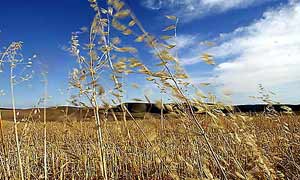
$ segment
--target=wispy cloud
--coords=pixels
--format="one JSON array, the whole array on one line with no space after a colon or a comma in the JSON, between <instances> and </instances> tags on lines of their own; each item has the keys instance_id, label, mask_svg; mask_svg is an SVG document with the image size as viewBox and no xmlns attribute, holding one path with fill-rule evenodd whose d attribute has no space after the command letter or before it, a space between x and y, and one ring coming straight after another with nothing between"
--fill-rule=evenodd
<instances>
[{"instance_id":1,"label":"wispy cloud","mask_svg":"<svg viewBox=\"0 0 300 180\"><path fill-rule=\"evenodd\" d=\"M223 88L231 89L233 91L237 93L247 93L257 91L257 85L262 84L267 87L276 89L290 83L300 83L300 60L299 56L300 52L300 38L299 34L300 30L300 3L293 2L283 7L266 12L260 20L247 27L240 28L229 34L223 35L224 41L220 46L210 49L218 57L224 58L228 60L232 58L232 60L219 64L215 70L218 76L216 83L223 84Z\"/></svg>"},{"instance_id":2,"label":"wispy cloud","mask_svg":"<svg viewBox=\"0 0 300 180\"><path fill-rule=\"evenodd\" d=\"M222 13L223 12L234 9L239 9L263 3L269 1L273 1L271 0L145 0L142 4L146 7L150 9L157 10L165 10L169 13L175 14L180 17L182 17L183 21L187 21L194 20L192 19L203 17L212 14Z\"/></svg>"},{"instance_id":3,"label":"wispy cloud","mask_svg":"<svg viewBox=\"0 0 300 180\"><path fill-rule=\"evenodd\" d=\"M240 99L234 102L245 102L248 96L255 94L258 90L258 84L262 84L267 88L274 90L279 96L284 97L280 100L288 102L299 102L300 98L296 99L291 97L291 93L295 97L300 96L300 92L298 89L300 86L300 34L300 5L299 0L294 0L287 4L270 10L264 13L262 18L245 27L240 27L230 33L222 34L214 40L217 44L215 47L204 47L199 45L201 38L193 38L190 36L181 36L180 38L184 45L179 50L182 64L186 66L195 64L201 62L200 56L202 52L207 52L213 54L218 65L214 68L213 73L215 77L213 81L218 85L217 92L228 91L238 95Z\"/></svg>"}]
</instances>

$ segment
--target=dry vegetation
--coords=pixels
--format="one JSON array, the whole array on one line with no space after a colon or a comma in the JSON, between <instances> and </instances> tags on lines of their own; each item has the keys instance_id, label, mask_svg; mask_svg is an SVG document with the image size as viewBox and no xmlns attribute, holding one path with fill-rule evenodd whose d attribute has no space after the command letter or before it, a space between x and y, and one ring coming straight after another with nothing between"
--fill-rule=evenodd
<instances>
[{"instance_id":1,"label":"dry vegetation","mask_svg":"<svg viewBox=\"0 0 300 180\"><path fill-rule=\"evenodd\" d=\"M108 179L211 179L216 178L223 179L212 157L206 144L193 126L187 123L187 119L175 120L165 120L163 126L158 119L149 118L149 120L135 121L128 121L129 135L124 130L124 122L107 122L102 125L103 136L107 166ZM298 155L300 151L300 120L299 116L288 115L275 117L269 120L264 115L250 116L252 117L236 115L235 117L222 117L216 124L203 116L199 118L206 129L209 140L215 151L228 179L300 179L300 159ZM53 122L47 124L47 155L48 179L101 179L101 174L99 154L97 146L96 128L93 122L71 122L67 123ZM22 159L25 179L34 179L43 178L43 124L38 122L29 122L19 124ZM18 169L18 160L16 154L13 127L13 123L5 120L2 128L4 136L1 143L1 162L0 179L10 178L14 179L20 176Z\"/></svg>"},{"instance_id":2,"label":"dry vegetation","mask_svg":"<svg viewBox=\"0 0 300 180\"><path fill-rule=\"evenodd\" d=\"M163 36L159 38L149 34L127 4L119 0L107 0L104 7L100 7L96 0L88 0L95 14L91 27L82 29L72 34L70 51L77 61L78 67L74 69L70 75L70 88L67 90L73 94L69 101L75 106L88 107L91 111L91 118L75 118L69 115L66 108L65 114L59 115L52 109L47 109L47 72L42 72L42 78L45 86L44 95L37 105L42 108L35 112L27 112L29 117L19 117L16 108L14 91L21 82L31 79L31 75L17 75L17 67L24 66L30 69L33 58L25 59L21 52L23 42L14 42L0 53L0 70L10 69L10 94L12 105L12 112L8 115L13 121L0 118L1 128L0 179L142 179L277 179L300 179L300 130L300 117L292 113L290 108L284 107L286 114L279 114L272 109L272 100L261 85L262 96L256 97L267 103L268 107L264 113L252 115L232 113L232 108L216 101L212 94L205 95L193 84L188 80L188 76L173 50L176 45L173 40L177 35L178 18L174 16L166 16L170 25L163 29ZM180 110L167 115L163 114L163 108L173 109L164 105L163 98L155 104L161 109L160 118L148 115L142 120L135 118L124 105L124 85L121 80L125 76L141 76L159 88L161 97L169 96ZM138 47L142 46L137 44L142 44L154 53L156 60L150 65L143 64L143 60L139 60ZM120 105L122 111L118 115L118 119L105 116L114 105ZM212 55L204 53L200 58L209 65L215 65ZM101 85L102 81L110 79L110 87ZM86 42L78 35L88 35ZM195 113L193 107L197 107L201 115ZM228 113L224 114L220 109L226 109ZM206 102L214 104L213 109ZM126 39L126 44L122 44L122 39ZM152 101L145 95L145 100ZM60 122L53 121L56 117ZM138 98L133 101L143 101ZM37 122L36 115L41 121Z\"/></svg>"}]
</instances>

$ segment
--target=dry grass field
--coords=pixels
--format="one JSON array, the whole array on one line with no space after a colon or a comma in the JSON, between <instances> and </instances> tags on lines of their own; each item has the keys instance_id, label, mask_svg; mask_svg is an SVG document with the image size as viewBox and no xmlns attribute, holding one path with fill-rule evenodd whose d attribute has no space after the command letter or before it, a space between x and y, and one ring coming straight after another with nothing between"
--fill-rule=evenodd
<instances>
[{"instance_id":1,"label":"dry grass field","mask_svg":"<svg viewBox=\"0 0 300 180\"><path fill-rule=\"evenodd\" d=\"M67 98L63 103L74 107L49 108L52 95L60 83L50 77L45 64L41 63L35 54L28 58L22 53L23 41L16 41L6 45L0 52L0 96L6 96L4 102L0 101L0 107L6 104L11 104L11 109L0 109L0 180L21 179L62 179L146 180L247 179L284 179L295 180L300 179L300 117L298 104L291 108L272 100L274 93L265 89L262 84L258 84L258 96L249 95L253 99L265 104L258 107L252 107L254 111L238 111L228 104L223 104L213 89L221 87L223 83L212 85L208 82L193 82L199 77L190 75L180 61L177 50L178 38L176 29L180 19L173 15L162 15L165 20L160 24L164 25L161 34L146 31L153 18L145 26L127 1L117 0L88 0L93 16L87 27L76 29L70 35L69 47L62 48L73 56L74 62L66 74L67 81L62 93ZM41 92L37 105L23 103L27 106L38 108L23 110L17 109L25 95L29 103L33 98L21 87L23 82L30 82L38 79ZM212 54L205 52L199 52L199 60L211 67L217 65ZM152 86L155 97L151 97L141 89L151 90ZM147 101L149 106L131 105ZM48 68L59 69L66 65L60 64ZM225 96L230 98L231 92L223 92ZM244 105L242 109L248 109L250 105ZM213 46L213 43L206 42L207 46ZM55 34L62 30L58 26ZM205 75L208 81L215 81ZM207 85L207 92L201 90ZM56 13L51 9L51 17ZM212 68L212 72L216 70L221 68ZM128 82L131 78L137 81ZM156 109L150 110L154 104ZM204 73L200 67L199 73ZM56 2L58 7L62 4ZM8 80L2 84L3 79ZM205 27L204 23L200 28Z\"/></svg>"},{"instance_id":2,"label":"dry grass field","mask_svg":"<svg viewBox=\"0 0 300 180\"><path fill-rule=\"evenodd\" d=\"M204 140L188 119L183 117L160 120L149 116L146 120L127 121L126 127L122 121L108 121L101 124L103 131L104 150L106 158L107 172L108 179L223 179L222 175L215 162ZM268 118L264 115L249 116L238 114L228 117L219 117L217 122L205 115L200 115L199 118L206 132L210 143L215 152L220 163L226 174L227 179L300 179L300 173L300 117L295 115L282 115ZM97 146L96 128L94 122L83 121L47 122L47 163L49 179L101 179L99 153ZM38 179L43 178L44 167L43 162L43 122L24 122L18 124L21 153L25 179ZM16 150L14 138L13 123L9 121L2 121L1 132L1 159L0 179L17 179L20 175L18 169L18 159L15 154Z\"/></svg>"}]
</instances>

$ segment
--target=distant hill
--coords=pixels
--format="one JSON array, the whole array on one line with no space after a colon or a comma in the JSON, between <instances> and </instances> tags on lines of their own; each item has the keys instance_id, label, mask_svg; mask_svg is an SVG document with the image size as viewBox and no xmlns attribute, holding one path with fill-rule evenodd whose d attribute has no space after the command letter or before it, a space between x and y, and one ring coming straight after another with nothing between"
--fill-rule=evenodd
<instances>
[{"instance_id":1,"label":"distant hill","mask_svg":"<svg viewBox=\"0 0 300 180\"><path fill-rule=\"evenodd\" d=\"M87 120L91 119L94 115L93 108L85 108L66 106L60 106L58 107L51 107L47 108L47 121L64 121L68 120L73 121L79 121L83 119ZM150 114L159 116L161 112L160 107L153 103L125 103L128 110L132 113L134 117L140 118L145 116L145 114ZM18 120L22 120L37 121L43 120L43 109L16 109ZM254 105L239 105L233 106L234 112L249 113L260 113L265 111L267 105L261 104L256 104ZM108 111L109 118L115 118L121 120L123 117L122 109L120 105L112 108ZM300 113L300 105L279 104L281 105L273 105L273 107L277 112L281 112L285 111L281 106L286 106L290 108L293 112ZM2 119L7 120L13 120L13 113L12 109L4 108L0 108ZM170 108L164 108L163 113L167 115L170 111ZM175 109L179 109L181 108L176 108L177 104L167 104ZM100 116L104 117L104 109L100 109ZM193 106L194 112L199 112L197 108ZM221 110L225 113L229 113L225 110ZM213 104L207 105L213 107Z\"/></svg>"}]
</instances>

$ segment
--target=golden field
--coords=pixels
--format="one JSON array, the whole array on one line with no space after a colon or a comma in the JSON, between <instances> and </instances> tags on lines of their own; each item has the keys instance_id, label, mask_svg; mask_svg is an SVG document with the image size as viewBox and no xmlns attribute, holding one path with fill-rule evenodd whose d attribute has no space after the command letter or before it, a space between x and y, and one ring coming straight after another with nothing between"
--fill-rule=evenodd
<instances>
[{"instance_id":1,"label":"golden field","mask_svg":"<svg viewBox=\"0 0 300 180\"><path fill-rule=\"evenodd\" d=\"M104 150L106 157L108 179L224 179L202 137L186 117L162 119L153 118L149 115L146 119L123 122L119 121L107 121L100 124L103 131ZM266 116L261 114L250 116L238 114L229 117L220 117L214 120L208 116L202 115L198 117L205 130L209 140L226 175L227 179L300 179L300 173L300 128L300 117L295 115ZM82 121L47 122L47 163L49 179L101 179L99 154L97 146L96 128L94 122L89 122L82 119ZM25 179L38 179L43 178L44 167L43 162L43 122L24 122L18 124L21 152ZM13 127L13 123L9 121L2 121L1 134L1 159L0 179L18 179L19 175Z\"/></svg>"},{"instance_id":2,"label":"golden field","mask_svg":"<svg viewBox=\"0 0 300 180\"><path fill-rule=\"evenodd\" d=\"M207 92L202 90L206 85L210 89L219 88L222 83L213 85L209 82L193 82L196 77L189 74L179 58L177 51L177 26L180 19L173 15L165 15L166 22L161 35L157 36L147 30L127 2L120 0L106 0L99 4L97 0L88 0L93 14L89 27L82 27L70 34L69 47L62 48L73 56L74 63L67 74L67 85L60 91L67 98L64 103L74 107L63 106L56 108L49 108L52 91L58 89L51 87L58 82L49 83L48 70L35 54L27 58L22 53L23 41L16 41L6 45L0 53L0 70L6 78L4 90L0 89L0 96L8 96L0 105L11 104L11 109L0 109L0 179L8 180L13 179L64 179L149 180L242 179L300 179L300 116L292 111L300 111L298 104L291 107L272 100L274 93L264 88L262 84L258 84L258 96L249 97L264 104L259 112L255 110L239 111L230 105L223 104L213 92ZM17 109L22 96L32 99L27 91L20 88L22 84L36 80L43 85L39 86L43 92L36 105L31 104L25 105L35 108L25 110ZM210 66L217 65L212 54L205 52L199 52L199 59ZM148 105L129 106L126 102L142 103L147 101ZM146 59L140 55L146 52L150 53L152 59ZM145 90L153 88L154 99ZM129 100L128 95L131 88L135 97ZM221 96L231 97L231 92L223 92ZM141 76L139 81L126 82L126 78L138 80ZM155 111L151 112L152 105L156 105ZM213 43L206 42L207 46L213 46ZM211 81L211 77L206 77L205 81ZM33 69L40 69L36 73ZM249 109L245 104L244 109Z\"/></svg>"}]
</instances>

